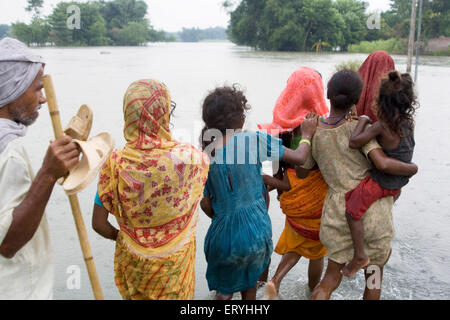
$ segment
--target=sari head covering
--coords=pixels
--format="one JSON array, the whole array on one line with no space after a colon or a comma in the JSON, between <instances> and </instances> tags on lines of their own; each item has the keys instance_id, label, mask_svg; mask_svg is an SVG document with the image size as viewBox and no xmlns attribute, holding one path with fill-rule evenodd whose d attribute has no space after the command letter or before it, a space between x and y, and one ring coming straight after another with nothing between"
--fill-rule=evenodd
<instances>
[{"instance_id":1,"label":"sari head covering","mask_svg":"<svg viewBox=\"0 0 450 320\"><path fill-rule=\"evenodd\" d=\"M379 91L380 82L382 77L390 71L395 69L395 64L391 56L386 51L376 51L369 55L358 71L364 83L364 85L360 99L357 105L357 115L365 115L369 116L373 123L378 120L377 115L377 111L373 108L375 107L374 103Z\"/></svg>"},{"instance_id":2,"label":"sari head covering","mask_svg":"<svg viewBox=\"0 0 450 320\"><path fill-rule=\"evenodd\" d=\"M127 142L123 150L115 150L102 168L99 183L99 197L106 210L114 214L120 227L115 256L115 280L121 294L125 299L189 299L193 297L194 283L195 237L198 203L202 198L204 185L207 179L209 164L208 156L189 144L178 142L172 139L169 127L171 99L169 92L165 85L155 80L142 80L131 83L125 95L123 109L125 123L124 136Z\"/></svg>"},{"instance_id":3,"label":"sari head covering","mask_svg":"<svg viewBox=\"0 0 450 320\"><path fill-rule=\"evenodd\" d=\"M275 135L293 130L301 124L309 113L313 112L322 116L328 113L329 111L324 98L324 90L321 75L314 69L307 67L302 67L292 73L287 82L286 88L282 92L276 102L273 112L273 119L272 123L266 124L258 124L258 129L266 131L270 134Z\"/></svg>"}]
</instances>

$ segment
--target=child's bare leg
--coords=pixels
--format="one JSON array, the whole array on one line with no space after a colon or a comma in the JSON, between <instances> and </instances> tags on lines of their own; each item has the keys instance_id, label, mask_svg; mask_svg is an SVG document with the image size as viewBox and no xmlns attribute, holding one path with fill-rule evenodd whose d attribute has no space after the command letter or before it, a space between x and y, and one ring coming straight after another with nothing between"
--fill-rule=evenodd
<instances>
[{"instance_id":1,"label":"child's bare leg","mask_svg":"<svg viewBox=\"0 0 450 320\"><path fill-rule=\"evenodd\" d=\"M342 274L347 277L351 277L355 275L359 270L365 267L369 264L370 260L365 252L364 247L364 233L362 221L353 219L346 211L346 216L350 230L352 238L354 249L354 255L352 259L342 270Z\"/></svg>"},{"instance_id":2,"label":"child's bare leg","mask_svg":"<svg viewBox=\"0 0 450 320\"><path fill-rule=\"evenodd\" d=\"M342 279L341 269L343 268L344 264L339 264L329 259L326 272L324 277L316 287L313 291L312 295L311 300L329 300L332 293L339 286Z\"/></svg>"},{"instance_id":3,"label":"child's bare leg","mask_svg":"<svg viewBox=\"0 0 450 320\"><path fill-rule=\"evenodd\" d=\"M269 259L269 263L265 270L264 271L261 275L258 280L258 282L267 282L268 278L269 269L270 267L271 259ZM258 286L259 288L259 285Z\"/></svg>"},{"instance_id":4,"label":"child's bare leg","mask_svg":"<svg viewBox=\"0 0 450 320\"><path fill-rule=\"evenodd\" d=\"M266 285L265 298L269 300L275 300L278 296L279 289L282 280L289 271L296 265L299 260L301 256L293 252L288 252L282 256L282 258L274 276Z\"/></svg>"},{"instance_id":5,"label":"child's bare leg","mask_svg":"<svg viewBox=\"0 0 450 320\"><path fill-rule=\"evenodd\" d=\"M242 300L256 300L257 285L256 284L253 288L243 291L241 291Z\"/></svg>"},{"instance_id":6,"label":"child's bare leg","mask_svg":"<svg viewBox=\"0 0 450 320\"><path fill-rule=\"evenodd\" d=\"M311 292L313 291L320 281L323 270L324 264L324 260L325 259L321 258L316 260L311 260L309 261L308 274L308 285Z\"/></svg>"},{"instance_id":7,"label":"child's bare leg","mask_svg":"<svg viewBox=\"0 0 450 320\"><path fill-rule=\"evenodd\" d=\"M232 294L222 294L218 292L216 292L214 299L215 300L231 300L233 296Z\"/></svg>"}]
</instances>

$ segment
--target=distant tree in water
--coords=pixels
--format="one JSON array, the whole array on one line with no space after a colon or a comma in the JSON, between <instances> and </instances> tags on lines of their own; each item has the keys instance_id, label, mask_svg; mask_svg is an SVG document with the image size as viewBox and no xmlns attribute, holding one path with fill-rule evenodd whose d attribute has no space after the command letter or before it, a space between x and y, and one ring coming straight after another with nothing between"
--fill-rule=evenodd
<instances>
[{"instance_id":1,"label":"distant tree in water","mask_svg":"<svg viewBox=\"0 0 450 320\"><path fill-rule=\"evenodd\" d=\"M422 32L425 38L428 39L443 36L450 36L450 1L446 0L423 0L423 11ZM407 37L409 33L409 27L412 7L410 0L391 0L391 9L381 14L387 23L392 29L393 34L398 37Z\"/></svg>"},{"instance_id":2,"label":"distant tree in water","mask_svg":"<svg viewBox=\"0 0 450 320\"><path fill-rule=\"evenodd\" d=\"M54 8L52 13L45 19L40 19L40 11L45 0L28 0L27 11L34 12L31 24L17 23L12 25L11 35L30 45L37 45L42 46L49 44L60 46L95 46L118 45L128 45L132 46L145 44L150 41L165 41L169 39L163 31L155 31L145 17L148 8L146 2L142 0L115 0L109 1L101 0L85 2L59 2ZM73 5L77 6L80 10L80 28L69 28L67 22L72 13L67 9Z\"/></svg>"},{"instance_id":3,"label":"distant tree in water","mask_svg":"<svg viewBox=\"0 0 450 320\"><path fill-rule=\"evenodd\" d=\"M411 10L411 0L390 0L390 9L380 14L380 28L368 29L367 22L373 12L367 12L368 2L359 0L224 0L223 5L228 11L230 15L230 24L228 30L230 40L237 44L250 46L262 50L291 51L325 51L336 50L347 51L350 47L365 41L387 40L393 38L406 38L409 33L409 29ZM423 23L422 28L425 38L431 38L441 36L450 36L450 0L424 0L423 11ZM324 47L323 41L330 45Z\"/></svg>"},{"instance_id":4,"label":"distant tree in water","mask_svg":"<svg viewBox=\"0 0 450 320\"><path fill-rule=\"evenodd\" d=\"M227 40L228 36L225 28L219 27L212 28L201 29L197 28L183 28L181 32L177 34L181 41L186 42L196 42L204 40Z\"/></svg>"}]
</instances>

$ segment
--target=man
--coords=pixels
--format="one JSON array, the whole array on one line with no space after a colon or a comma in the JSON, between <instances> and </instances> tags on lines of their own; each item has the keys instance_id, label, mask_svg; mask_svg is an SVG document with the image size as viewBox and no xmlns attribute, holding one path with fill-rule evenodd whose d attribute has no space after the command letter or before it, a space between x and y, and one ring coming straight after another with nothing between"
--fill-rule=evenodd
<instances>
[{"instance_id":1,"label":"man","mask_svg":"<svg viewBox=\"0 0 450 320\"><path fill-rule=\"evenodd\" d=\"M70 137L64 136L50 144L41 167L34 179L30 163L21 137L25 136L28 127L38 118L40 106L47 101L42 92L43 84L42 80L45 65L41 57L34 54L21 42L10 38L6 38L0 41L0 299L52 299L54 275L53 275L52 250L49 239L49 233L47 221L44 211L56 181L67 174L78 162L79 151Z\"/></svg>"}]
</instances>

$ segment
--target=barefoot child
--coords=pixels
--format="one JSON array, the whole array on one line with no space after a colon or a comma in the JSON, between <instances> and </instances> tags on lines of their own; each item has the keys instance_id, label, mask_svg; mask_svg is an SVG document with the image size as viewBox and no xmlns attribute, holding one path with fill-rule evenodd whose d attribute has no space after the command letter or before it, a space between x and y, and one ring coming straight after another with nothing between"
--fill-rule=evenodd
<instances>
[{"instance_id":1,"label":"barefoot child","mask_svg":"<svg viewBox=\"0 0 450 320\"><path fill-rule=\"evenodd\" d=\"M381 81L378 100L378 121L364 130L367 124L371 122L370 118L366 116L359 117L359 121L350 139L349 147L358 149L368 143L371 139L376 138L387 156L407 163L411 163L415 143L413 135L414 121L413 117L415 110L416 99L413 88L413 82L409 74L401 74L396 71L391 71L387 77ZM370 175L363 180L357 187L346 194L346 215L352 236L354 247L354 258L341 270L344 276L351 277L360 269L368 265L370 261L364 250L364 237L361 219L372 203L381 198L391 196L396 200L400 194L401 189L409 182L409 177L384 173L374 167Z\"/></svg>"},{"instance_id":2,"label":"barefoot child","mask_svg":"<svg viewBox=\"0 0 450 320\"><path fill-rule=\"evenodd\" d=\"M217 88L206 97L203 104L202 115L205 125L202 134L202 148L211 158L210 169L201 204L201 208L212 220L205 239L204 251L208 265L206 275L210 291L216 290L215 300L230 300L235 292L240 292L244 300L256 300L256 288L257 280L266 268L272 253L272 230L265 199L266 191L261 174L262 162L270 160L275 161L282 160L299 166L304 162L310 151L310 141L317 125L317 117L313 116L303 122L302 129L303 140L295 151L284 147L280 140L262 132L242 132L245 119L245 113L249 108L244 93L234 86Z\"/></svg>"},{"instance_id":3,"label":"barefoot child","mask_svg":"<svg viewBox=\"0 0 450 320\"><path fill-rule=\"evenodd\" d=\"M281 283L287 274L298 262L301 256L309 260L308 273L308 287L307 294L313 290L320 280L324 264L323 257L328 253L320 241L319 236L321 213L328 187L319 170L315 169L306 178L301 167L296 167L281 161L278 165L278 172L273 176L262 176L269 189L276 188L279 195L280 207L285 217L285 224L274 251L282 256L279 264L274 275L266 285L265 298L270 300L277 299ZM285 147L296 149L302 139L300 126L308 113L313 112L322 116L329 112L324 97L324 92L321 74L314 69L302 66L291 74L273 109L273 121L268 124L258 124L259 128L270 133L279 133Z\"/></svg>"},{"instance_id":4,"label":"barefoot child","mask_svg":"<svg viewBox=\"0 0 450 320\"><path fill-rule=\"evenodd\" d=\"M263 180L269 189L276 188L280 194L279 198L281 210L286 217L285 226L274 251L283 256L271 280L267 281L264 298L270 300L278 299L281 282L290 270L297 264L301 257L309 259L308 272L308 296L319 282L322 274L324 263L323 257L328 253L320 241L319 236L321 213L328 187L317 167L307 173L300 167L289 165L282 162L279 171L275 177L264 175ZM295 149L301 139L301 134L298 127L292 133L282 134L282 139L291 149Z\"/></svg>"}]
</instances>

